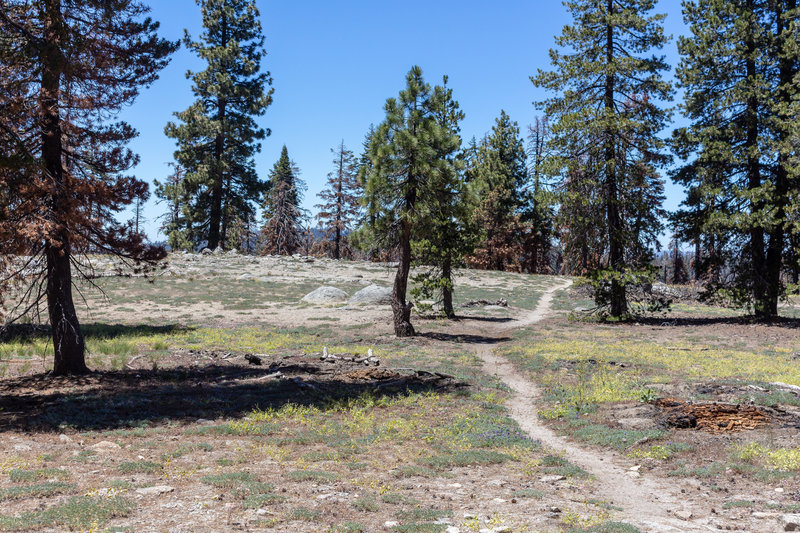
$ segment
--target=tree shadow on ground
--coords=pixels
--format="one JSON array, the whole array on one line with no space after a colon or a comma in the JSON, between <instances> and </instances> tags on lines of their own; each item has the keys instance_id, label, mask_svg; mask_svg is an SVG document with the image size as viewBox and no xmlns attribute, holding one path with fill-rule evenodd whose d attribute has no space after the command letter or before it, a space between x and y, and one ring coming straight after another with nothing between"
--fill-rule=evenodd
<instances>
[{"instance_id":1,"label":"tree shadow on ground","mask_svg":"<svg viewBox=\"0 0 800 533\"><path fill-rule=\"evenodd\" d=\"M508 336L497 337L473 334L459 333L427 332L417 334L419 337L444 342L453 342L467 344L484 344L493 345L512 340Z\"/></svg>"},{"instance_id":2,"label":"tree shadow on ground","mask_svg":"<svg viewBox=\"0 0 800 533\"><path fill-rule=\"evenodd\" d=\"M68 429L82 431L140 427L163 422L193 423L200 419L241 418L256 408L266 408L292 404L324 406L333 400L356 398L365 394L380 396L397 396L412 392L434 391L449 392L469 386L449 376L421 371L403 375L382 369L383 373L371 372L377 369L353 363L329 363L295 357L283 359L269 366L215 365L196 367L180 367L164 370L141 370L96 372L76 377L53 377L43 374L0 380L0 431L53 432Z\"/></svg>"},{"instance_id":3,"label":"tree shadow on ground","mask_svg":"<svg viewBox=\"0 0 800 533\"><path fill-rule=\"evenodd\" d=\"M800 329L800 319L785 317L777 317L770 319L759 319L753 316L721 317L693 317L649 317L637 319L635 322L642 325L665 327L709 326L721 325L742 326L758 325L772 327L777 327L791 329ZM631 322L621 322L620 325L630 325Z\"/></svg>"},{"instance_id":4,"label":"tree shadow on ground","mask_svg":"<svg viewBox=\"0 0 800 533\"><path fill-rule=\"evenodd\" d=\"M134 336L162 335L193 331L194 327L175 324L163 325L131 325L96 323L82 325L81 330L86 339L113 339L121 337ZM49 325L39 324L10 324L4 328L0 328L0 342L32 342L38 340L49 340L51 336L51 329Z\"/></svg>"}]
</instances>

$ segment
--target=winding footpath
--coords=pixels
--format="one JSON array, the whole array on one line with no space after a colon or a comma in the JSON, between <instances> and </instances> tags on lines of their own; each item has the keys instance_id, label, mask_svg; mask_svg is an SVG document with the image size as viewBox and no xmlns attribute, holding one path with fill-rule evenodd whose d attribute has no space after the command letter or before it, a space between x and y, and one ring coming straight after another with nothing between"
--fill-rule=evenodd
<instances>
[{"instance_id":1,"label":"winding footpath","mask_svg":"<svg viewBox=\"0 0 800 533\"><path fill-rule=\"evenodd\" d=\"M707 509L702 509L702 501L691 501L689 495L681 493L679 488L663 479L629 470L630 461L613 452L600 452L572 444L541 423L537 414L537 406L541 393L537 385L528 379L509 361L495 353L490 345L478 345L478 355L483 361L485 371L498 377L514 391L507 404L511 415L525 432L548 448L564 456L567 460L592 474L597 480L597 492L595 497L622 508L619 518L647 532L659 533L719 531L707 523ZM565 290L572 284L571 279L544 292L535 310L520 320L513 321L495 329L496 333L529 326L540 321L549 315L553 298L558 291ZM692 514L692 518L685 520L676 516L675 512Z\"/></svg>"}]
</instances>

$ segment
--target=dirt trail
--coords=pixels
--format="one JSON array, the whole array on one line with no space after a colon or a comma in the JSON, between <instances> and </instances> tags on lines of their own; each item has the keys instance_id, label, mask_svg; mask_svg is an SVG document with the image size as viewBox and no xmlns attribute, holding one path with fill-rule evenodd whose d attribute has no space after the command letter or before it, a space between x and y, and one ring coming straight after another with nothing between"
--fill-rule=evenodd
<instances>
[{"instance_id":1,"label":"dirt trail","mask_svg":"<svg viewBox=\"0 0 800 533\"><path fill-rule=\"evenodd\" d=\"M599 452L571 444L542 424L538 419L536 405L541 392L536 385L527 379L506 359L495 354L490 345L480 345L477 350L487 372L497 376L515 392L507 404L511 415L529 435L557 453L562 453L567 460L589 472L598 479L598 490L595 497L621 507L620 518L646 531L655 533L717 531L716 527L708 525L707 510L694 505L689 495L680 493L681 489L665 480L644 473L640 476L628 469L635 463L612 452ZM536 309L520 320L505 324L494 331L512 329L528 326L541 320L549 314L552 300L556 292L568 288L572 282L568 281L547 291L542 297ZM689 511L694 515L688 520L683 520L674 515L675 511Z\"/></svg>"}]
</instances>

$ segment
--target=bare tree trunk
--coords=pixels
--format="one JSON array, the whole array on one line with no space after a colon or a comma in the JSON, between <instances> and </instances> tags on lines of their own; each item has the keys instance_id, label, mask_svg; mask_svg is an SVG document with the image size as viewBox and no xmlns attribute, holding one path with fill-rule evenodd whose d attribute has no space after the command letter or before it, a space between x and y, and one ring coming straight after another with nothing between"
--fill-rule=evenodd
<instances>
[{"instance_id":1,"label":"bare tree trunk","mask_svg":"<svg viewBox=\"0 0 800 533\"><path fill-rule=\"evenodd\" d=\"M442 288L443 308L445 316L450 319L455 318L455 314L453 306L452 275L452 260L448 255L444 260L442 267L442 279L446 281L446 285Z\"/></svg>"},{"instance_id":2,"label":"bare tree trunk","mask_svg":"<svg viewBox=\"0 0 800 533\"><path fill-rule=\"evenodd\" d=\"M85 344L73 303L70 261L70 242L66 224L69 189L68 176L65 175L62 160L62 135L59 108L60 87L63 61L59 48L61 36L61 0L47 0L43 8L44 32L42 80L39 104L42 128L42 156L46 174L45 179L53 184L53 196L47 200L53 223L57 228L57 238L47 243L45 248L47 284L46 291L55 357L53 375L81 374L88 372L85 362Z\"/></svg>"},{"instance_id":3,"label":"bare tree trunk","mask_svg":"<svg viewBox=\"0 0 800 533\"><path fill-rule=\"evenodd\" d=\"M408 337L416 335L410 320L412 305L406 302L406 297L411 261L411 222L407 219L402 221L402 228L400 236L398 268L395 279L392 296L392 302L394 329L397 337ZM405 201L405 210L407 214L412 213L415 205L416 197L416 189L411 186L411 190L407 193Z\"/></svg>"},{"instance_id":4,"label":"bare tree trunk","mask_svg":"<svg viewBox=\"0 0 800 533\"><path fill-rule=\"evenodd\" d=\"M775 206L777 223L770 233L769 245L767 250L766 265L767 278L766 283L766 311L768 315L773 317L778 315L778 303L782 289L781 277L785 240L785 227L786 209L789 184L788 165L786 150L786 144L790 138L783 125L779 134L779 153L776 174L774 208ZM778 99L788 107L792 105L792 96L787 89L792 83L797 70L795 62L783 51L785 24L782 1L777 1L776 5L777 35L779 63L779 79L780 87ZM797 6L796 0L786 0L786 12L791 13ZM787 120L784 115L782 119Z\"/></svg>"},{"instance_id":5,"label":"bare tree trunk","mask_svg":"<svg viewBox=\"0 0 800 533\"><path fill-rule=\"evenodd\" d=\"M623 230L619 211L616 160L616 150L613 131L607 130L605 134L605 189L606 211L609 239L609 261L611 269L618 273L622 273L624 269ZM616 277L611 280L611 292L610 313L612 317L621 317L627 314L627 301L625 287ZM604 105L607 115L613 113L615 108L614 100L615 78L613 74L607 74L605 81L605 98ZM607 28L606 43L607 62L610 67L614 62L614 42L613 27L609 24ZM609 15L613 14L614 0L608 0L608 11Z\"/></svg>"}]
</instances>

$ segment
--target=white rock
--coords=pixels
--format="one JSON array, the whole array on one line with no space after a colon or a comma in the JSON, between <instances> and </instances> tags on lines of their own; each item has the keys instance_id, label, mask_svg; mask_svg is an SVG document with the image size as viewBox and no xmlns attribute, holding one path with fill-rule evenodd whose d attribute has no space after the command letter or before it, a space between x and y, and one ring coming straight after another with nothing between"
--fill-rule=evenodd
<instances>
[{"instance_id":1,"label":"white rock","mask_svg":"<svg viewBox=\"0 0 800 533\"><path fill-rule=\"evenodd\" d=\"M304 302L321 304L330 303L338 303L347 300L347 293L335 287L327 286L323 286L313 291L302 298Z\"/></svg>"},{"instance_id":2,"label":"white rock","mask_svg":"<svg viewBox=\"0 0 800 533\"><path fill-rule=\"evenodd\" d=\"M173 487L165 485L163 486L155 486L137 489L135 493L147 496L150 495L159 495L172 492L176 489Z\"/></svg>"},{"instance_id":3,"label":"white rock","mask_svg":"<svg viewBox=\"0 0 800 533\"><path fill-rule=\"evenodd\" d=\"M460 533L460 529L458 527L452 526L448 526L445 531L445 533Z\"/></svg>"},{"instance_id":4,"label":"white rock","mask_svg":"<svg viewBox=\"0 0 800 533\"><path fill-rule=\"evenodd\" d=\"M783 531L800 531L800 514L785 514L780 517L780 522L783 528Z\"/></svg>"},{"instance_id":5,"label":"white rock","mask_svg":"<svg viewBox=\"0 0 800 533\"><path fill-rule=\"evenodd\" d=\"M684 520L688 520L692 518L693 514L691 511L681 510L674 512L674 515L679 518Z\"/></svg>"},{"instance_id":6,"label":"white rock","mask_svg":"<svg viewBox=\"0 0 800 533\"><path fill-rule=\"evenodd\" d=\"M64 443L68 443L72 442L72 439L68 436L65 434L60 434L59 437L60 442Z\"/></svg>"},{"instance_id":7,"label":"white rock","mask_svg":"<svg viewBox=\"0 0 800 533\"><path fill-rule=\"evenodd\" d=\"M113 442L109 441L102 441L89 447L93 450L100 452L110 452L115 451L121 449L119 445Z\"/></svg>"},{"instance_id":8,"label":"white rock","mask_svg":"<svg viewBox=\"0 0 800 533\"><path fill-rule=\"evenodd\" d=\"M545 483L552 483L565 480L566 478L565 476L557 475L548 475L540 478L539 481Z\"/></svg>"},{"instance_id":9,"label":"white rock","mask_svg":"<svg viewBox=\"0 0 800 533\"><path fill-rule=\"evenodd\" d=\"M23 452L32 450L32 446L25 444L17 444L13 446L14 451Z\"/></svg>"},{"instance_id":10,"label":"white rock","mask_svg":"<svg viewBox=\"0 0 800 533\"><path fill-rule=\"evenodd\" d=\"M400 525L399 524L398 522L394 521L386 521L384 524L384 528L388 530L390 530L396 526Z\"/></svg>"},{"instance_id":11,"label":"white rock","mask_svg":"<svg viewBox=\"0 0 800 533\"><path fill-rule=\"evenodd\" d=\"M392 287L382 287L372 284L358 291L349 299L348 304L373 305L387 305L391 304Z\"/></svg>"}]
</instances>

